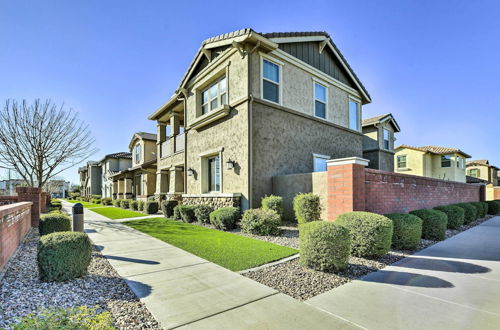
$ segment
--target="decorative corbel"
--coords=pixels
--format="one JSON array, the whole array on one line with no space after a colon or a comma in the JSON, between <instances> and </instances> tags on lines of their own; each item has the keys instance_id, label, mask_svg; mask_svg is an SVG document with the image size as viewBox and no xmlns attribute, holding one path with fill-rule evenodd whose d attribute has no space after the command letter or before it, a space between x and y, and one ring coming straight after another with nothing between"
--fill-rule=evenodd
<instances>
[{"instance_id":1,"label":"decorative corbel","mask_svg":"<svg viewBox=\"0 0 500 330\"><path fill-rule=\"evenodd\" d=\"M243 58L244 58L247 53L244 49L241 43L234 41L232 42L232 46L236 48L240 54L242 59Z\"/></svg>"},{"instance_id":2,"label":"decorative corbel","mask_svg":"<svg viewBox=\"0 0 500 330\"><path fill-rule=\"evenodd\" d=\"M319 44L319 53L321 54L328 42L328 39L326 39L322 41Z\"/></svg>"},{"instance_id":3,"label":"decorative corbel","mask_svg":"<svg viewBox=\"0 0 500 330\"><path fill-rule=\"evenodd\" d=\"M261 41L259 41L261 40L257 41L256 45L251 49L250 54L254 53L260 46L261 45Z\"/></svg>"},{"instance_id":4,"label":"decorative corbel","mask_svg":"<svg viewBox=\"0 0 500 330\"><path fill-rule=\"evenodd\" d=\"M202 49L201 47L201 52L205 55L209 62L213 61L212 60L211 53L211 51L203 47Z\"/></svg>"}]
</instances>

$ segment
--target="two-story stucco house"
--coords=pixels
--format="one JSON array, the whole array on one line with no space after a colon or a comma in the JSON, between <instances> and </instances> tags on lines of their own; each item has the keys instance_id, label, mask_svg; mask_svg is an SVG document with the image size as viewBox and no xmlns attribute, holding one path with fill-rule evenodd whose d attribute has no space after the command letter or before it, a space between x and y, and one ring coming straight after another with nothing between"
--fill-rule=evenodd
<instances>
[{"instance_id":1,"label":"two-story stucco house","mask_svg":"<svg viewBox=\"0 0 500 330\"><path fill-rule=\"evenodd\" d=\"M132 199L145 200L149 197L154 196L156 188L157 147L156 146L157 138L156 134L140 132L134 134L129 144L129 149L131 153L131 167L109 175L113 182L113 199Z\"/></svg>"},{"instance_id":2,"label":"two-story stucco house","mask_svg":"<svg viewBox=\"0 0 500 330\"><path fill-rule=\"evenodd\" d=\"M102 168L102 198L113 198L113 180L111 176L121 171L128 170L132 165L132 154L129 152L119 152L106 155L100 160L100 164Z\"/></svg>"},{"instance_id":3,"label":"two-story stucco house","mask_svg":"<svg viewBox=\"0 0 500 330\"><path fill-rule=\"evenodd\" d=\"M157 149L156 196L181 199L188 204L208 203L218 206L239 204L244 209L260 206L261 197L273 192L272 181L273 176L326 170L326 159L363 155L361 124L362 105L372 102L369 95L328 34L324 32L257 33L251 29L244 29L205 40L187 70L173 96L148 118L157 122L158 132Z\"/></svg>"},{"instance_id":4,"label":"two-story stucco house","mask_svg":"<svg viewBox=\"0 0 500 330\"><path fill-rule=\"evenodd\" d=\"M394 142L396 141L395 134L396 133L400 132L400 127L391 113L365 119L362 122L363 144L363 158L370 160L368 167L385 171L394 172Z\"/></svg>"},{"instance_id":5,"label":"two-story stucco house","mask_svg":"<svg viewBox=\"0 0 500 330\"><path fill-rule=\"evenodd\" d=\"M429 177L446 180L461 182L466 182L466 159L472 157L459 149L453 148L434 146L413 147L406 145L399 145L395 150L394 160L395 164L395 172L414 175Z\"/></svg>"},{"instance_id":6,"label":"two-story stucco house","mask_svg":"<svg viewBox=\"0 0 500 330\"><path fill-rule=\"evenodd\" d=\"M494 186L499 186L498 178L499 168L495 166L490 164L488 160L473 160L466 163L467 173L468 176L481 179L486 181Z\"/></svg>"},{"instance_id":7,"label":"two-story stucco house","mask_svg":"<svg viewBox=\"0 0 500 330\"><path fill-rule=\"evenodd\" d=\"M88 197L92 195L102 195L102 169L100 163L96 161L88 161L86 166L78 168L80 179L80 190L81 196Z\"/></svg>"}]
</instances>

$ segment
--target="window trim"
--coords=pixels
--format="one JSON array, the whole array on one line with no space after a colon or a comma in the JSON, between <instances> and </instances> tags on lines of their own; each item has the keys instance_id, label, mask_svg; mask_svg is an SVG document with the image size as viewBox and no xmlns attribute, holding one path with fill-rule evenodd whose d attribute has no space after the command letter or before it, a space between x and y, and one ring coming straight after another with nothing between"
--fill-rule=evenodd
<instances>
[{"instance_id":1,"label":"window trim","mask_svg":"<svg viewBox=\"0 0 500 330\"><path fill-rule=\"evenodd\" d=\"M331 159L331 156L327 156L327 155L313 153L312 155L313 157L312 162L313 160L313 172L324 172L322 171L318 171L316 168L315 160L316 158L321 159L323 159L327 161Z\"/></svg>"},{"instance_id":2,"label":"window trim","mask_svg":"<svg viewBox=\"0 0 500 330\"><path fill-rule=\"evenodd\" d=\"M222 108L228 103L228 81L227 76L228 75L224 74L215 79L210 81L206 86L200 89L200 117L214 111L220 110ZM220 93L220 87L219 83L226 78L226 88L225 93ZM210 98L210 89L216 85L217 87L217 94L215 98ZM212 109L211 106L211 102L216 99L218 103L216 107ZM203 103L203 93L207 91L207 103ZM224 104L222 102L222 94L226 94L226 103ZM203 105L206 105L208 110L204 114L203 109Z\"/></svg>"},{"instance_id":3,"label":"window trim","mask_svg":"<svg viewBox=\"0 0 500 330\"><path fill-rule=\"evenodd\" d=\"M214 194L221 193L222 189L222 182L221 177L222 179L222 169L221 158L220 154L216 154L211 156L206 157L207 167L207 179L206 177L207 183L207 193L212 194ZM210 164L210 160L214 159L218 157L219 167L218 173L219 177L219 190L211 190L211 177Z\"/></svg>"},{"instance_id":4,"label":"window trim","mask_svg":"<svg viewBox=\"0 0 500 330\"><path fill-rule=\"evenodd\" d=\"M260 66L260 95L261 99L274 104L283 105L283 87L282 89L283 81L283 62L261 53ZM264 98L264 79L265 79L271 83L278 85L278 101L280 102L275 102ZM266 78L264 78L264 61L267 61L274 64L278 66L279 70L278 78L279 82L277 83Z\"/></svg>"},{"instance_id":5,"label":"window trim","mask_svg":"<svg viewBox=\"0 0 500 330\"><path fill-rule=\"evenodd\" d=\"M479 178L480 176L480 169L476 168L471 168L470 170L469 168L469 172L468 175L472 177ZM472 171L473 171L477 172L477 176L472 175Z\"/></svg>"},{"instance_id":6,"label":"window trim","mask_svg":"<svg viewBox=\"0 0 500 330\"><path fill-rule=\"evenodd\" d=\"M208 150L198 155L200 158L200 170L201 174L200 179L200 194L213 195L218 195L223 194L224 190L223 165L224 164L223 157L223 152L224 148L220 148ZM208 176L209 175L208 170L208 159L216 156L220 157L219 158L220 164L219 168L220 184L220 191L210 191L208 184L209 183Z\"/></svg>"},{"instance_id":7,"label":"window trim","mask_svg":"<svg viewBox=\"0 0 500 330\"><path fill-rule=\"evenodd\" d=\"M392 133L389 129L382 127L382 137L383 149L386 150L390 151L392 150L391 145L391 133ZM388 134L388 139L386 141L385 137L385 132L389 133ZM385 142L387 141L388 142L388 146L386 149Z\"/></svg>"},{"instance_id":8,"label":"window trim","mask_svg":"<svg viewBox=\"0 0 500 330\"><path fill-rule=\"evenodd\" d=\"M327 120L328 120L328 109L329 101L328 103L329 94L329 90L328 85L318 80L313 78L313 116L320 119ZM318 101L325 104L325 116L324 118L316 115L316 101ZM324 88L325 88L325 101L322 101L316 98L316 85L318 85Z\"/></svg>"},{"instance_id":9,"label":"window trim","mask_svg":"<svg viewBox=\"0 0 500 330\"><path fill-rule=\"evenodd\" d=\"M440 157L441 163L441 168L451 168L452 166L452 162L451 155L441 155L441 159ZM443 161L445 157L449 157L450 158L446 160L449 162L449 166L443 166Z\"/></svg>"},{"instance_id":10,"label":"window trim","mask_svg":"<svg viewBox=\"0 0 500 330\"><path fill-rule=\"evenodd\" d=\"M360 132L361 130L361 100L353 97L350 95L349 94L347 106L348 114L348 119L347 128L355 131ZM350 101L358 103L357 104L357 114L358 118L357 123L357 128L355 129L351 128L350 125L351 114L350 111Z\"/></svg>"},{"instance_id":11,"label":"window trim","mask_svg":"<svg viewBox=\"0 0 500 330\"><path fill-rule=\"evenodd\" d=\"M408 165L408 155L404 154L402 155L396 155L396 168L399 169L405 169L409 167L407 167ZM404 160L405 166L403 167L399 166L400 163L399 158L401 157L405 157L405 162Z\"/></svg>"},{"instance_id":12,"label":"window trim","mask_svg":"<svg viewBox=\"0 0 500 330\"><path fill-rule=\"evenodd\" d=\"M134 147L135 164L139 164L141 162L142 156L142 147L140 142L137 142ZM139 153L139 159L137 156ZM139 151L136 150L139 148Z\"/></svg>"}]
</instances>

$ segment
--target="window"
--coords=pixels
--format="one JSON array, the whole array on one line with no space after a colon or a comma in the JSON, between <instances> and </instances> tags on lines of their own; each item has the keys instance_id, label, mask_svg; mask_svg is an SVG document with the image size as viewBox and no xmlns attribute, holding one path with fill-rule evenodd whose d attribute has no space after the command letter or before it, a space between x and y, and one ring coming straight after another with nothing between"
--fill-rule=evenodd
<instances>
[{"instance_id":1,"label":"window","mask_svg":"<svg viewBox=\"0 0 500 330\"><path fill-rule=\"evenodd\" d=\"M208 158L208 190L211 192L218 192L221 190L220 187L221 178L220 177L220 159L219 155L214 157Z\"/></svg>"},{"instance_id":2,"label":"window","mask_svg":"<svg viewBox=\"0 0 500 330\"><path fill-rule=\"evenodd\" d=\"M327 97L327 88L324 86L320 84L316 83L314 83L314 102L315 100L314 108L315 116L321 118L326 119Z\"/></svg>"},{"instance_id":3,"label":"window","mask_svg":"<svg viewBox=\"0 0 500 330\"><path fill-rule=\"evenodd\" d=\"M354 130L358 130L359 132L359 103L353 100L349 100L349 128Z\"/></svg>"},{"instance_id":4,"label":"window","mask_svg":"<svg viewBox=\"0 0 500 330\"><path fill-rule=\"evenodd\" d=\"M262 62L262 95L263 99L276 103L280 103L280 67L276 64L267 60L263 59Z\"/></svg>"},{"instance_id":5,"label":"window","mask_svg":"<svg viewBox=\"0 0 500 330\"><path fill-rule=\"evenodd\" d=\"M407 156L405 155L398 155L397 158L397 168L407 168Z\"/></svg>"},{"instance_id":6,"label":"window","mask_svg":"<svg viewBox=\"0 0 500 330\"><path fill-rule=\"evenodd\" d=\"M134 149L135 157L135 162L138 163L140 162L141 158L141 146L139 142L138 145L137 143Z\"/></svg>"},{"instance_id":7,"label":"window","mask_svg":"<svg viewBox=\"0 0 500 330\"><path fill-rule=\"evenodd\" d=\"M390 140L391 132L388 130L384 128L383 131L383 139L384 149L389 150L390 150Z\"/></svg>"},{"instance_id":8,"label":"window","mask_svg":"<svg viewBox=\"0 0 500 330\"><path fill-rule=\"evenodd\" d=\"M331 159L330 158L329 156L314 154L313 155L313 171L316 172L322 172L327 171L327 160Z\"/></svg>"},{"instance_id":9,"label":"window","mask_svg":"<svg viewBox=\"0 0 500 330\"><path fill-rule=\"evenodd\" d=\"M480 174L480 173L479 169L471 169L469 170L469 174L471 177L475 177L478 178Z\"/></svg>"},{"instance_id":10,"label":"window","mask_svg":"<svg viewBox=\"0 0 500 330\"><path fill-rule=\"evenodd\" d=\"M442 155L441 158L441 167L451 167L451 156L449 155Z\"/></svg>"},{"instance_id":11,"label":"window","mask_svg":"<svg viewBox=\"0 0 500 330\"><path fill-rule=\"evenodd\" d=\"M225 76L211 85L206 89L202 91L201 96L201 110L202 114L206 114L210 111L215 110L221 105L227 104L227 80Z\"/></svg>"}]
</instances>

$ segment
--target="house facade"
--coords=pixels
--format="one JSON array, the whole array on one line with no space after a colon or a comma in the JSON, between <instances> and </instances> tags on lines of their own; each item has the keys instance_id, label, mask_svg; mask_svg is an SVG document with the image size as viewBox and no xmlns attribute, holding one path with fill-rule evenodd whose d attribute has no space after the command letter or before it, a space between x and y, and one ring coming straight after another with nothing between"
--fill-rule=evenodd
<instances>
[{"instance_id":1,"label":"house facade","mask_svg":"<svg viewBox=\"0 0 500 330\"><path fill-rule=\"evenodd\" d=\"M92 195L102 195L102 169L100 163L96 161L88 161L85 167L81 167L78 169L80 180L80 190L81 196L88 197Z\"/></svg>"},{"instance_id":2,"label":"house facade","mask_svg":"<svg viewBox=\"0 0 500 330\"><path fill-rule=\"evenodd\" d=\"M499 186L498 172L499 174L499 168L491 164L490 164L488 160L473 160L466 163L467 175L471 177L481 179L494 186Z\"/></svg>"},{"instance_id":3,"label":"house facade","mask_svg":"<svg viewBox=\"0 0 500 330\"><path fill-rule=\"evenodd\" d=\"M185 204L207 203L216 206L239 205L243 209L259 206L262 197L273 192L272 177L279 175L325 171L327 159L363 155L363 135L361 131L362 105L371 102L369 95L329 36L325 32L257 33L250 29L244 29L205 40L171 98L148 118L157 122L157 146L156 197L182 199Z\"/></svg>"},{"instance_id":4,"label":"house facade","mask_svg":"<svg viewBox=\"0 0 500 330\"><path fill-rule=\"evenodd\" d=\"M119 152L117 153L109 154L105 156L101 159L100 164L102 168L102 198L113 198L113 182L112 175L113 175L121 171L124 171L131 167L132 167L132 156L131 152Z\"/></svg>"},{"instance_id":5,"label":"house facade","mask_svg":"<svg viewBox=\"0 0 500 330\"><path fill-rule=\"evenodd\" d=\"M466 182L466 159L472 157L459 149L446 147L430 146L416 147L405 145L399 145L395 150L394 160L395 166L395 172L400 173L422 176L440 179L461 182Z\"/></svg>"},{"instance_id":6,"label":"house facade","mask_svg":"<svg viewBox=\"0 0 500 330\"><path fill-rule=\"evenodd\" d=\"M394 142L396 141L395 134L396 133L400 132L400 127L391 113L365 119L362 122L363 144L363 158L370 160L368 167L385 171L394 172Z\"/></svg>"},{"instance_id":7,"label":"house facade","mask_svg":"<svg viewBox=\"0 0 500 330\"><path fill-rule=\"evenodd\" d=\"M130 199L145 200L149 197L153 197L156 189L156 178L157 150L156 146L157 138L156 134L141 132L136 132L133 136L129 144L129 148L131 155L131 165L130 167L109 175L109 177L113 182L113 199Z\"/></svg>"}]
</instances>

